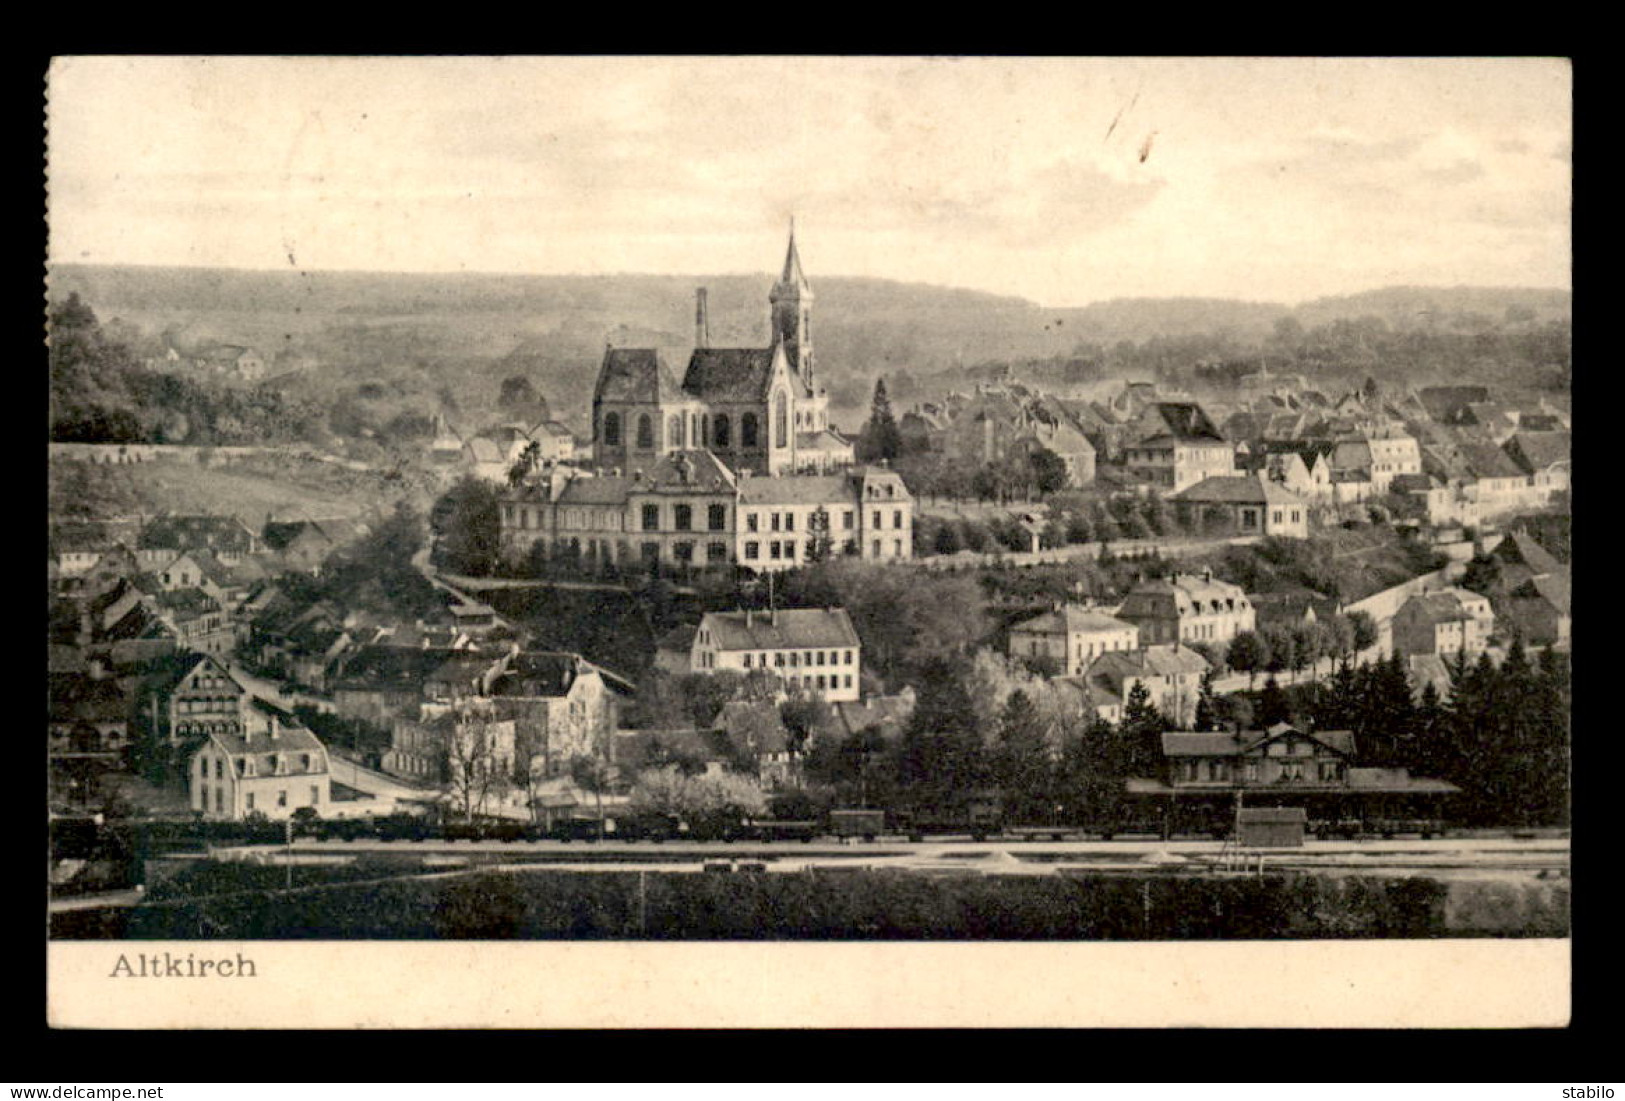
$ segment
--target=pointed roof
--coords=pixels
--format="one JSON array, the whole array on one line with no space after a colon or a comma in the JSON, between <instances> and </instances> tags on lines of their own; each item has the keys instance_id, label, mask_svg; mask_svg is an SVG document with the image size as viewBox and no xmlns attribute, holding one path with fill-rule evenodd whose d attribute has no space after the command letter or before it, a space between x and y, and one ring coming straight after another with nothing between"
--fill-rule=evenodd
<instances>
[{"instance_id":1,"label":"pointed roof","mask_svg":"<svg viewBox=\"0 0 1625 1101\"><path fill-rule=\"evenodd\" d=\"M657 348L612 348L606 349L594 396L595 402L610 401L640 403L681 401L684 397L673 373Z\"/></svg>"},{"instance_id":2,"label":"pointed roof","mask_svg":"<svg viewBox=\"0 0 1625 1101\"><path fill-rule=\"evenodd\" d=\"M794 220L792 216L790 224L789 239L785 261L780 278L773 288L773 296L790 291L800 292L803 296L810 294L811 288L803 272L795 240Z\"/></svg>"},{"instance_id":3,"label":"pointed roof","mask_svg":"<svg viewBox=\"0 0 1625 1101\"><path fill-rule=\"evenodd\" d=\"M681 388L688 394L706 401L723 402L753 402L765 400L772 379L776 347L764 348L694 348Z\"/></svg>"}]
</instances>

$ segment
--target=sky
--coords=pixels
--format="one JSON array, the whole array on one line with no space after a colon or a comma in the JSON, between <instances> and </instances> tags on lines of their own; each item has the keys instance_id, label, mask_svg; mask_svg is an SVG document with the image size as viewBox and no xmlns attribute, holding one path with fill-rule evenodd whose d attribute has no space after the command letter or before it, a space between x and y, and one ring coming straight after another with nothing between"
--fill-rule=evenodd
<instances>
[{"instance_id":1,"label":"sky","mask_svg":"<svg viewBox=\"0 0 1625 1101\"><path fill-rule=\"evenodd\" d=\"M1396 284L1571 287L1572 76L1564 59L469 58L68 58L54 61L48 85L49 259L58 262L425 272L728 274L776 271L792 215L807 276L867 276L985 290L1059 307L1125 297L1204 296L1293 303Z\"/></svg>"}]
</instances>

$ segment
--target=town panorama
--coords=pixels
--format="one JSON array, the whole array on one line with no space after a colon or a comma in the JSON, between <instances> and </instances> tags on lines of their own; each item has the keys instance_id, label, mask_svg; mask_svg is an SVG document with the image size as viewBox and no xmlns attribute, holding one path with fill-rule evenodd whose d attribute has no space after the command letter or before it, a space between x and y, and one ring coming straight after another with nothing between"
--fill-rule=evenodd
<instances>
[{"instance_id":1,"label":"town panorama","mask_svg":"<svg viewBox=\"0 0 1625 1101\"><path fill-rule=\"evenodd\" d=\"M694 885L730 883L731 898L756 898L792 870L849 895L843 864L911 872L943 897L906 917L888 904L896 879L869 881L861 900L809 902L771 936L1323 936L1300 908L1238 910L1189 900L1236 877L1256 888L1454 861L1458 873L1389 935L1501 935L1567 928L1570 372L1567 294L1384 292L1271 316L1242 335L1191 328L1138 339L1022 338L928 371L892 357L852 358L907 329L864 342L864 284L840 280L820 299L815 233L791 227L762 276L646 289L657 309L586 284L550 288L558 339L503 347L473 338L457 297L529 291L329 277L330 312L298 330L242 307L291 295L282 276L226 272L202 295L196 272L67 266L54 274L50 317L49 720L53 927L57 936L199 935L196 908L222 890L249 898L206 935L301 935L278 922L331 884L398 876L390 911L357 919L353 936L459 936L483 928L479 889L451 907L425 872L558 858L674 861L732 878L673 877L661 917L605 906L567 930L582 937L763 936L758 909L695 904ZM1176 891L1152 927L1120 928L1092 899L1149 876ZM944 309L989 310L937 288L902 288L887 309L923 326ZM1529 907L1445 905L1477 875L1532 893ZM1006 884L977 934L963 922L966 877ZM528 900L514 936L560 936L546 907ZM583 869L564 892L601 889ZM1388 921L1354 905L1345 923Z\"/></svg>"}]
</instances>

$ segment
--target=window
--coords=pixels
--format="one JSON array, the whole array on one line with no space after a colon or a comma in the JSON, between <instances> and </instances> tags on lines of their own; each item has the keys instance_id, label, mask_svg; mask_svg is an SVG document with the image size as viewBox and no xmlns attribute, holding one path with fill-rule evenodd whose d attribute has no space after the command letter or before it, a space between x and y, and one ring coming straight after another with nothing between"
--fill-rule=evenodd
<instances>
[{"instance_id":1,"label":"window","mask_svg":"<svg viewBox=\"0 0 1625 1101\"><path fill-rule=\"evenodd\" d=\"M313 806L320 803L320 788L316 785L312 785L310 789L310 802Z\"/></svg>"},{"instance_id":2,"label":"window","mask_svg":"<svg viewBox=\"0 0 1625 1101\"><path fill-rule=\"evenodd\" d=\"M843 678L844 682L844 687L848 689L852 688L852 678L850 674L846 674Z\"/></svg>"},{"instance_id":3,"label":"window","mask_svg":"<svg viewBox=\"0 0 1625 1101\"><path fill-rule=\"evenodd\" d=\"M781 514L775 512L770 515L770 526L772 531L776 532L780 530L782 521Z\"/></svg>"},{"instance_id":4,"label":"window","mask_svg":"<svg viewBox=\"0 0 1625 1101\"><path fill-rule=\"evenodd\" d=\"M711 563L724 563L727 559L727 548L725 544L720 542L710 542L707 548L707 560Z\"/></svg>"},{"instance_id":5,"label":"window","mask_svg":"<svg viewBox=\"0 0 1625 1101\"><path fill-rule=\"evenodd\" d=\"M882 515L880 511L874 511L872 518L872 527L878 531L882 526Z\"/></svg>"},{"instance_id":6,"label":"window","mask_svg":"<svg viewBox=\"0 0 1625 1101\"><path fill-rule=\"evenodd\" d=\"M217 757L214 762L215 779L219 780L223 779L223 761Z\"/></svg>"},{"instance_id":7,"label":"window","mask_svg":"<svg viewBox=\"0 0 1625 1101\"><path fill-rule=\"evenodd\" d=\"M644 504L642 508L642 529L647 531L659 529L659 508L657 504Z\"/></svg>"},{"instance_id":8,"label":"window","mask_svg":"<svg viewBox=\"0 0 1625 1101\"><path fill-rule=\"evenodd\" d=\"M746 515L746 525L747 531L754 533L759 530L759 518L757 513L750 513Z\"/></svg>"},{"instance_id":9,"label":"window","mask_svg":"<svg viewBox=\"0 0 1625 1101\"><path fill-rule=\"evenodd\" d=\"M894 540L894 556L901 557L902 555L902 544L901 540Z\"/></svg>"},{"instance_id":10,"label":"window","mask_svg":"<svg viewBox=\"0 0 1625 1101\"><path fill-rule=\"evenodd\" d=\"M770 559L781 559L781 544L777 541L770 542Z\"/></svg>"},{"instance_id":11,"label":"window","mask_svg":"<svg viewBox=\"0 0 1625 1101\"><path fill-rule=\"evenodd\" d=\"M793 512L786 512L784 515L784 531L795 531L795 516Z\"/></svg>"},{"instance_id":12,"label":"window","mask_svg":"<svg viewBox=\"0 0 1625 1101\"><path fill-rule=\"evenodd\" d=\"M843 514L843 530L851 530L854 525L854 512L851 510L846 510Z\"/></svg>"},{"instance_id":13,"label":"window","mask_svg":"<svg viewBox=\"0 0 1625 1101\"><path fill-rule=\"evenodd\" d=\"M741 417L741 446L745 448L756 448L758 444L758 420L755 414L747 412Z\"/></svg>"},{"instance_id":14,"label":"window","mask_svg":"<svg viewBox=\"0 0 1625 1101\"><path fill-rule=\"evenodd\" d=\"M774 447L783 448L788 446L788 405L786 395L781 391L775 396L774 419L775 432L774 437Z\"/></svg>"},{"instance_id":15,"label":"window","mask_svg":"<svg viewBox=\"0 0 1625 1101\"><path fill-rule=\"evenodd\" d=\"M903 526L903 515L901 510L894 510L894 528L901 529Z\"/></svg>"},{"instance_id":16,"label":"window","mask_svg":"<svg viewBox=\"0 0 1625 1101\"><path fill-rule=\"evenodd\" d=\"M747 541L744 546L744 559L753 561L759 559L760 544L756 541Z\"/></svg>"},{"instance_id":17,"label":"window","mask_svg":"<svg viewBox=\"0 0 1625 1101\"><path fill-rule=\"evenodd\" d=\"M224 788L215 788L215 809L217 813L223 813L224 809Z\"/></svg>"},{"instance_id":18,"label":"window","mask_svg":"<svg viewBox=\"0 0 1625 1101\"><path fill-rule=\"evenodd\" d=\"M853 663L854 658L853 651L847 649L844 654L844 662L849 665Z\"/></svg>"},{"instance_id":19,"label":"window","mask_svg":"<svg viewBox=\"0 0 1625 1101\"><path fill-rule=\"evenodd\" d=\"M718 414L713 422L712 435L714 446L725 448L730 446L730 418L725 414Z\"/></svg>"},{"instance_id":20,"label":"window","mask_svg":"<svg viewBox=\"0 0 1625 1101\"><path fill-rule=\"evenodd\" d=\"M286 789L280 789L277 794L277 806L282 807L287 807L287 793Z\"/></svg>"},{"instance_id":21,"label":"window","mask_svg":"<svg viewBox=\"0 0 1625 1101\"><path fill-rule=\"evenodd\" d=\"M708 528L712 531L722 531L726 529L727 519L727 506L722 504L713 504L708 507Z\"/></svg>"},{"instance_id":22,"label":"window","mask_svg":"<svg viewBox=\"0 0 1625 1101\"><path fill-rule=\"evenodd\" d=\"M824 651L818 651L816 655L816 664L822 666L826 664L826 655Z\"/></svg>"},{"instance_id":23,"label":"window","mask_svg":"<svg viewBox=\"0 0 1625 1101\"><path fill-rule=\"evenodd\" d=\"M783 667L785 664L785 656L783 652L776 652L774 656L774 663L775 667Z\"/></svg>"},{"instance_id":24,"label":"window","mask_svg":"<svg viewBox=\"0 0 1625 1101\"><path fill-rule=\"evenodd\" d=\"M638 417L636 444L638 448L647 450L655 448L654 433L652 421L649 415L643 414Z\"/></svg>"},{"instance_id":25,"label":"window","mask_svg":"<svg viewBox=\"0 0 1625 1101\"><path fill-rule=\"evenodd\" d=\"M877 539L872 541L872 557L877 558L881 556L881 541Z\"/></svg>"},{"instance_id":26,"label":"window","mask_svg":"<svg viewBox=\"0 0 1625 1101\"><path fill-rule=\"evenodd\" d=\"M800 662L799 660L800 656L798 652L791 652L789 655L789 664L792 668L799 667Z\"/></svg>"},{"instance_id":27,"label":"window","mask_svg":"<svg viewBox=\"0 0 1625 1101\"><path fill-rule=\"evenodd\" d=\"M680 448L684 446L684 420L681 414L673 414L668 421L668 447Z\"/></svg>"},{"instance_id":28,"label":"window","mask_svg":"<svg viewBox=\"0 0 1625 1101\"><path fill-rule=\"evenodd\" d=\"M1278 509L1274 509L1272 517L1272 522L1278 524L1282 522L1282 510Z\"/></svg>"},{"instance_id":29,"label":"window","mask_svg":"<svg viewBox=\"0 0 1625 1101\"><path fill-rule=\"evenodd\" d=\"M797 544L795 540L784 541L783 548L785 559L794 559L796 555Z\"/></svg>"},{"instance_id":30,"label":"window","mask_svg":"<svg viewBox=\"0 0 1625 1101\"><path fill-rule=\"evenodd\" d=\"M692 561L694 547L693 543L684 541L674 544L673 548L674 556L679 562L686 563Z\"/></svg>"},{"instance_id":31,"label":"window","mask_svg":"<svg viewBox=\"0 0 1625 1101\"><path fill-rule=\"evenodd\" d=\"M641 544L640 551L642 560L646 563L652 563L658 560L659 554L659 545L656 543L646 543Z\"/></svg>"},{"instance_id":32,"label":"window","mask_svg":"<svg viewBox=\"0 0 1625 1101\"><path fill-rule=\"evenodd\" d=\"M816 682L818 689L822 690L826 688L826 677L821 674L816 677Z\"/></svg>"},{"instance_id":33,"label":"window","mask_svg":"<svg viewBox=\"0 0 1625 1101\"><path fill-rule=\"evenodd\" d=\"M752 668L752 661L753 655L749 653L745 653L743 656L742 663L744 668L748 669Z\"/></svg>"},{"instance_id":34,"label":"window","mask_svg":"<svg viewBox=\"0 0 1625 1101\"><path fill-rule=\"evenodd\" d=\"M692 530L693 509L689 504L679 504L674 507L674 528L679 531L687 531Z\"/></svg>"},{"instance_id":35,"label":"window","mask_svg":"<svg viewBox=\"0 0 1625 1101\"><path fill-rule=\"evenodd\" d=\"M255 811L255 794L250 792L245 795L245 810L251 812Z\"/></svg>"}]
</instances>

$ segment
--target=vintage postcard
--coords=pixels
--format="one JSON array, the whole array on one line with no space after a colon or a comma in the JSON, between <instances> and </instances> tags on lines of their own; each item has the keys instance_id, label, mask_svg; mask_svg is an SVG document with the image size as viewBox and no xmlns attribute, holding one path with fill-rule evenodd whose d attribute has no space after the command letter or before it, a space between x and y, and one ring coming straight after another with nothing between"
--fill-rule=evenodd
<instances>
[{"instance_id":1,"label":"vintage postcard","mask_svg":"<svg viewBox=\"0 0 1625 1101\"><path fill-rule=\"evenodd\" d=\"M1562 58L57 57L48 74L49 1019L56 1027L1561 1026L1569 1021L1572 70Z\"/></svg>"}]
</instances>

